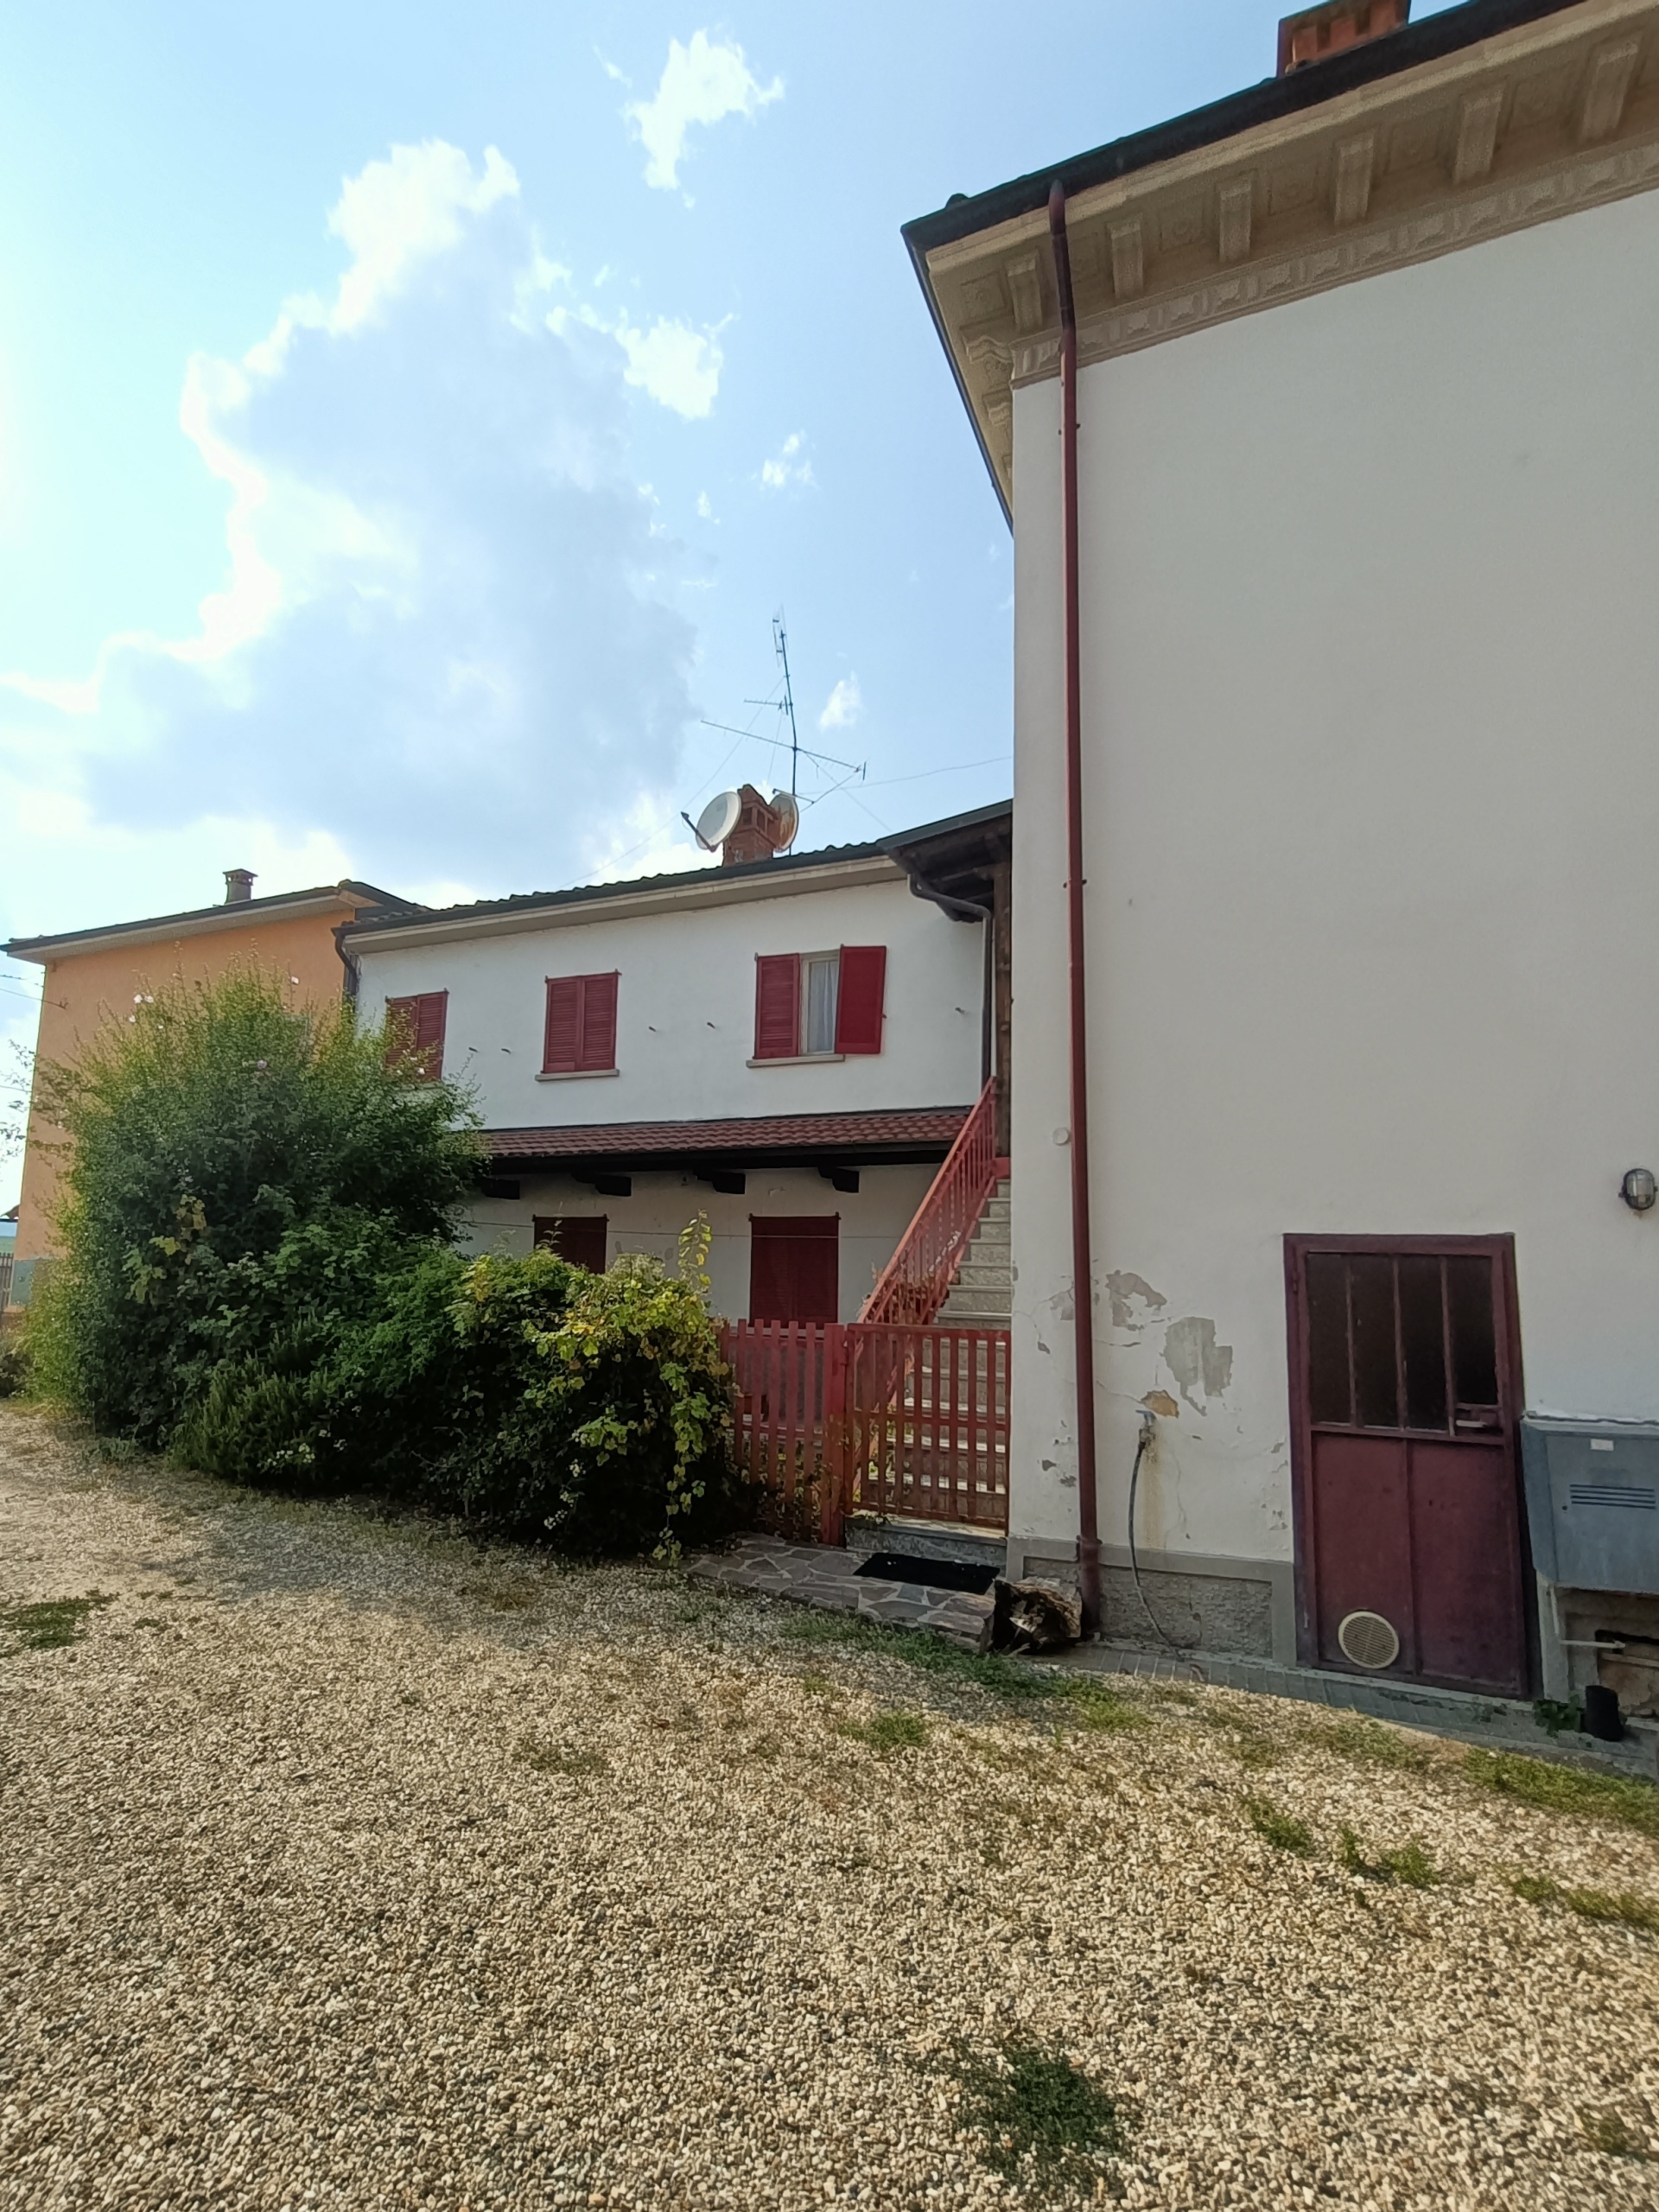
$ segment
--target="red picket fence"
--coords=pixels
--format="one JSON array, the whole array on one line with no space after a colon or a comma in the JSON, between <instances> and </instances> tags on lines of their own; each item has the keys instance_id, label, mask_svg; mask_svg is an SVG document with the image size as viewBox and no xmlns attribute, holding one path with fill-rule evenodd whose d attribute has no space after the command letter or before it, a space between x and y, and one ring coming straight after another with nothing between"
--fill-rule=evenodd
<instances>
[{"instance_id":1,"label":"red picket fence","mask_svg":"<svg viewBox=\"0 0 1659 2212\"><path fill-rule=\"evenodd\" d=\"M858 1511L1004 1529L1007 1522L1009 1338L1007 1331L931 1326L753 1322L731 1325L722 1345L734 1375L736 1451L741 1467L775 1495L785 1525L798 1525L809 1512L822 1541L839 1542L845 1515Z\"/></svg>"},{"instance_id":2,"label":"red picket fence","mask_svg":"<svg viewBox=\"0 0 1659 2212\"><path fill-rule=\"evenodd\" d=\"M999 1179L1008 1173L1008 1161L996 1154L995 1141L995 1081L987 1084L893 1257L859 1315L861 1324L931 1324L942 1306L988 1198Z\"/></svg>"}]
</instances>

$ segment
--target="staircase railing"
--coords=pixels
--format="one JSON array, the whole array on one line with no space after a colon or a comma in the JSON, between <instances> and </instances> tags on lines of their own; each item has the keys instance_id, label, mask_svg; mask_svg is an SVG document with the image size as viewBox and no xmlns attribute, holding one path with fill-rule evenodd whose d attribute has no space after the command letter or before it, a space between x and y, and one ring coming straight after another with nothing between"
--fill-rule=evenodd
<instances>
[{"instance_id":1,"label":"staircase railing","mask_svg":"<svg viewBox=\"0 0 1659 2212\"><path fill-rule=\"evenodd\" d=\"M995 1080L981 1094L888 1265L878 1281L860 1316L861 1322L913 1325L931 1324L943 1306L993 1189L1008 1170L1008 1162L995 1151Z\"/></svg>"}]
</instances>

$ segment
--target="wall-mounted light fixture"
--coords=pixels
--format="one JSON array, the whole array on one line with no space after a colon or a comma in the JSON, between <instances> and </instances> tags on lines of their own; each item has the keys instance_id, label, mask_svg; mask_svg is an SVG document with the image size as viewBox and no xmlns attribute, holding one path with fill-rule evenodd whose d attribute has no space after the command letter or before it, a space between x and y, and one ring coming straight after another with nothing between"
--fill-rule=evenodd
<instances>
[{"instance_id":1,"label":"wall-mounted light fixture","mask_svg":"<svg viewBox=\"0 0 1659 2212\"><path fill-rule=\"evenodd\" d=\"M1659 1197L1659 1182L1651 1170L1637 1166L1626 1172L1619 1187L1619 1193L1624 1201L1634 1212L1643 1213L1652 1209Z\"/></svg>"}]
</instances>

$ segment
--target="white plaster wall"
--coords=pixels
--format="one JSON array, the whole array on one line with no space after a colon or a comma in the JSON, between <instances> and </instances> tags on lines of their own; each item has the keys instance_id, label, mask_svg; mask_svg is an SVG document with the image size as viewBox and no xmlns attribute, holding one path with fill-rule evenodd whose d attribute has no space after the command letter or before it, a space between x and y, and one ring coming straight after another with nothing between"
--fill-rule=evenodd
<instances>
[{"instance_id":1,"label":"white plaster wall","mask_svg":"<svg viewBox=\"0 0 1659 2212\"><path fill-rule=\"evenodd\" d=\"M608 1260L626 1252L646 1252L677 1269L678 1236L700 1211L707 1216L713 1234L708 1268L715 1311L731 1318L744 1318L748 1311L751 1216L837 1215L839 1221L839 1319L852 1321L906 1228L938 1168L924 1165L864 1167L857 1193L838 1192L813 1168L751 1169L744 1194L721 1193L678 1171L634 1174L629 1198L605 1197L563 1175L524 1176L518 1199L480 1199L475 1205L462 1249L529 1253L536 1216L607 1217Z\"/></svg>"},{"instance_id":2,"label":"white plaster wall","mask_svg":"<svg viewBox=\"0 0 1659 2212\"><path fill-rule=\"evenodd\" d=\"M380 1020L387 997L448 989L445 1072L472 1082L488 1128L663 1120L677 1121L970 1103L981 1089L982 929L952 920L898 880L649 916L614 917L452 943L427 942L362 954L359 1001L367 1019ZM887 946L883 1051L837 1062L753 1067L756 955L833 950L844 943ZM619 970L617 1073L540 1082L547 978Z\"/></svg>"},{"instance_id":3,"label":"white plaster wall","mask_svg":"<svg viewBox=\"0 0 1659 2212\"><path fill-rule=\"evenodd\" d=\"M1179 1421L1160 1421L1137 1534L1147 1546L1281 1560L1291 1553L1282 1236L1287 1231L1514 1232L1529 1404L1599 1416L1659 1417L1659 1217L1633 1217L1616 1196L1626 1167L1659 1164L1659 1027L1649 981L1659 914L1659 196L1645 195L1084 369L1080 435L1092 1150L1103 1538L1121 1543L1138 1399L1155 1387L1178 1397ZM1016 394L1016 856L1014 872L1014 1535L1070 1537L1077 1529L1071 1390L1066 1082L1058 389L1052 380Z\"/></svg>"}]
</instances>

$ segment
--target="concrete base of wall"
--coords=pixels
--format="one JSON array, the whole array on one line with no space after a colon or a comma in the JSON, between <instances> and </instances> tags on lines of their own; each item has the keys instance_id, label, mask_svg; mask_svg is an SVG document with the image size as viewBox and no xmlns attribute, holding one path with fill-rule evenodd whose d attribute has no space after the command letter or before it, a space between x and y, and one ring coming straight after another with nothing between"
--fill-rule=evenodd
<instances>
[{"instance_id":1,"label":"concrete base of wall","mask_svg":"<svg viewBox=\"0 0 1659 2212\"><path fill-rule=\"evenodd\" d=\"M1135 1584L1127 1546L1103 1545L1103 1633L1106 1638L1154 1648L1264 1658L1287 1667L1296 1662L1294 1567L1291 1563L1143 1549L1138 1554L1144 1600ZM1050 1580L1076 1589L1078 1580L1076 1544L1044 1540L1009 1538L1007 1570L1010 1579Z\"/></svg>"}]
</instances>

